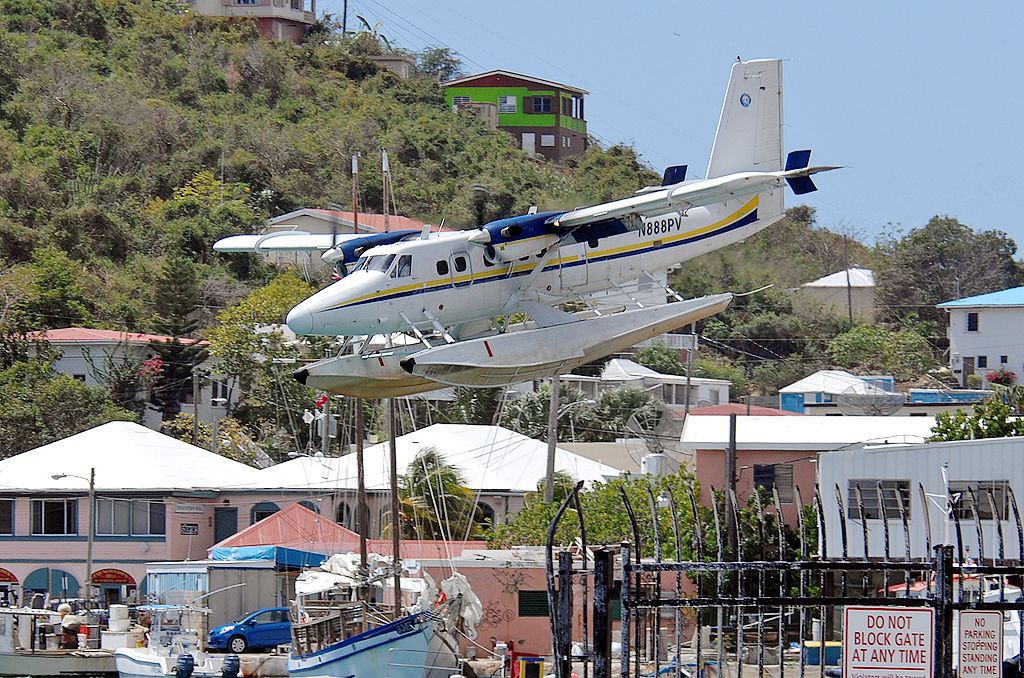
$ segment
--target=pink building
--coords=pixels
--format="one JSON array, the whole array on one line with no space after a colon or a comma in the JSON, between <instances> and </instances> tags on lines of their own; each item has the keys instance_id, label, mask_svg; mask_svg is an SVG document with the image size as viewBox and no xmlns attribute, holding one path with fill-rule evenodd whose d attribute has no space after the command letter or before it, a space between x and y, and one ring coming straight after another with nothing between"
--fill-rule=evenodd
<instances>
[{"instance_id":1,"label":"pink building","mask_svg":"<svg viewBox=\"0 0 1024 678\"><path fill-rule=\"evenodd\" d=\"M261 35L268 39L301 43L306 34L316 21L316 0L186 0L195 13L210 16L233 18L242 18L254 20Z\"/></svg>"},{"instance_id":2,"label":"pink building","mask_svg":"<svg viewBox=\"0 0 1024 678\"><path fill-rule=\"evenodd\" d=\"M866 444L922 442L931 434L934 417L867 416L857 417L755 416L737 416L736 437L736 487L738 502L745 503L757 486L778 489L785 522L791 526L797 526L797 489L805 505L812 501L817 481L817 457L819 452L858 448ZM683 455L694 469L701 488L701 502L711 505L712 489L721 489L727 484L724 475L726 463L725 454L730 442L729 415L690 416L684 424L681 440Z\"/></svg>"},{"instance_id":3,"label":"pink building","mask_svg":"<svg viewBox=\"0 0 1024 678\"><path fill-rule=\"evenodd\" d=\"M208 546L289 503L305 500L306 492L260 491L258 470L129 422L113 422L0 461L0 589L22 590L22 599L36 591L52 597L80 597L80 586L87 580L90 522L93 526L92 567L94 584L105 602L129 601L144 585L147 561L203 558ZM89 476L94 475L95 502L90 501Z\"/></svg>"}]
</instances>

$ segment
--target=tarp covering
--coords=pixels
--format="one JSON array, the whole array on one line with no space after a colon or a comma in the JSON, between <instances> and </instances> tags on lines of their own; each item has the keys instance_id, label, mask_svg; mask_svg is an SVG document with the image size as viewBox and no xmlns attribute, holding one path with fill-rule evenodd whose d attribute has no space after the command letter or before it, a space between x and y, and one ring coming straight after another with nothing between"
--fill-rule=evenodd
<instances>
[{"instance_id":1,"label":"tarp covering","mask_svg":"<svg viewBox=\"0 0 1024 678\"><path fill-rule=\"evenodd\" d=\"M322 554L275 546L245 546L243 547L213 547L211 554L211 559L217 561L242 561L263 560L274 561L276 568L298 568L319 566L325 560L325 556Z\"/></svg>"}]
</instances>

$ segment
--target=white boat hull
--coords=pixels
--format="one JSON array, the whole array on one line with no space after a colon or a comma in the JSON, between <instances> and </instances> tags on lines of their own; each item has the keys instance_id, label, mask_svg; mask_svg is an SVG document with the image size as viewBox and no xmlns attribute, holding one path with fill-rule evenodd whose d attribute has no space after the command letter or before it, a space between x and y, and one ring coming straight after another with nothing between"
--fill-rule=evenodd
<instances>
[{"instance_id":1,"label":"white boat hull","mask_svg":"<svg viewBox=\"0 0 1024 678\"><path fill-rule=\"evenodd\" d=\"M55 676L86 676L90 677L111 676L117 674L113 652L93 651L56 650L58 651L17 651L0 653L0 676L34 677Z\"/></svg>"},{"instance_id":2,"label":"white boat hull","mask_svg":"<svg viewBox=\"0 0 1024 678\"><path fill-rule=\"evenodd\" d=\"M435 639L435 621L429 613L407 617L343 640L323 650L305 655L292 654L287 663L289 676L304 678L431 678L440 670L444 676L450 675L453 664L450 653L439 651Z\"/></svg>"},{"instance_id":3,"label":"white boat hull","mask_svg":"<svg viewBox=\"0 0 1024 678\"><path fill-rule=\"evenodd\" d=\"M177 665L177 655L161 656L153 653L145 648L123 648L115 651L115 659L117 672L120 678L147 678L173 676ZM210 678L220 676L223 662L223 658L216 660L207 656L197 654L195 668L192 674L193 678Z\"/></svg>"}]
</instances>

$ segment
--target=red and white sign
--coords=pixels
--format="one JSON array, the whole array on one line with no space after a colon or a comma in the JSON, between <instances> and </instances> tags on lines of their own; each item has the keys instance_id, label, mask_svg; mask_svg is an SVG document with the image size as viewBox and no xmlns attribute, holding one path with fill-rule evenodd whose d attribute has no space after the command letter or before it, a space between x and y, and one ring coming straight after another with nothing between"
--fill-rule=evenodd
<instances>
[{"instance_id":1,"label":"red and white sign","mask_svg":"<svg viewBox=\"0 0 1024 678\"><path fill-rule=\"evenodd\" d=\"M997 678L1002 675L1003 641L1003 617L1000 611L962 611L959 616L959 632L958 675L962 678L981 678L991 676Z\"/></svg>"},{"instance_id":2,"label":"red and white sign","mask_svg":"<svg viewBox=\"0 0 1024 678\"><path fill-rule=\"evenodd\" d=\"M849 606L845 610L843 650L844 678L931 678L933 674L934 611L929 608L874 607Z\"/></svg>"},{"instance_id":3,"label":"red and white sign","mask_svg":"<svg viewBox=\"0 0 1024 678\"><path fill-rule=\"evenodd\" d=\"M92 575L92 582L95 584L108 584L135 585L135 580L127 573L121 570L112 568L96 570Z\"/></svg>"}]
</instances>

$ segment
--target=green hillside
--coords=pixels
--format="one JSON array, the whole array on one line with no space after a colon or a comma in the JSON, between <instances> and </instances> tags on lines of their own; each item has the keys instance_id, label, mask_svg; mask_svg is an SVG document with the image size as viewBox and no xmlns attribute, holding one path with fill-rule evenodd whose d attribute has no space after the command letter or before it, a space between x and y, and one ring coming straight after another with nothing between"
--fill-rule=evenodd
<instances>
[{"instance_id":1,"label":"green hillside","mask_svg":"<svg viewBox=\"0 0 1024 678\"><path fill-rule=\"evenodd\" d=\"M370 30L342 40L331 25L319 25L300 46L260 39L252 23L196 17L174 2L114 0L0 0L0 400L0 458L112 418L137 418L142 406L132 394L148 387L167 420L175 417L200 354L177 344L159 349L160 366L108 365L103 391L51 375L45 346L32 346L31 331L78 325L210 339L210 351L240 386L231 429L234 448L253 444L278 455L309 435L300 420L313 395L270 361L322 354L326 344L289 345L254 334L257 325L281 321L288 308L313 289L294 274L280 274L253 255L215 255L211 243L228 234L255 231L268 219L302 207L348 206L351 201L350 156L363 154L360 203L367 211L381 211L380 148L390 151L397 210L408 216L458 227L475 225L480 210L487 220L541 208L568 208L622 197L659 180L630 147L593 145L569 166L554 166L525 156L508 135L445 106L437 75L452 68L451 51L439 47L417 55L417 73L405 81L369 60L387 46ZM959 292L989 291L1018 281L1014 243L998 231L975 232L945 216L873 250L814 224L814 210L797 206L783 222L742 243L687 263L672 275L672 285L686 296L775 285L771 290L737 300L728 311L705 322L700 374L732 378L738 387L762 393L828 364L919 373L933 364L932 349L942 349L942 318L932 305ZM883 328L851 328L840 318L796 313L787 289L852 264L878 267ZM173 429L189 436L193 427L179 418ZM878 346L900 346L883 360Z\"/></svg>"}]
</instances>

